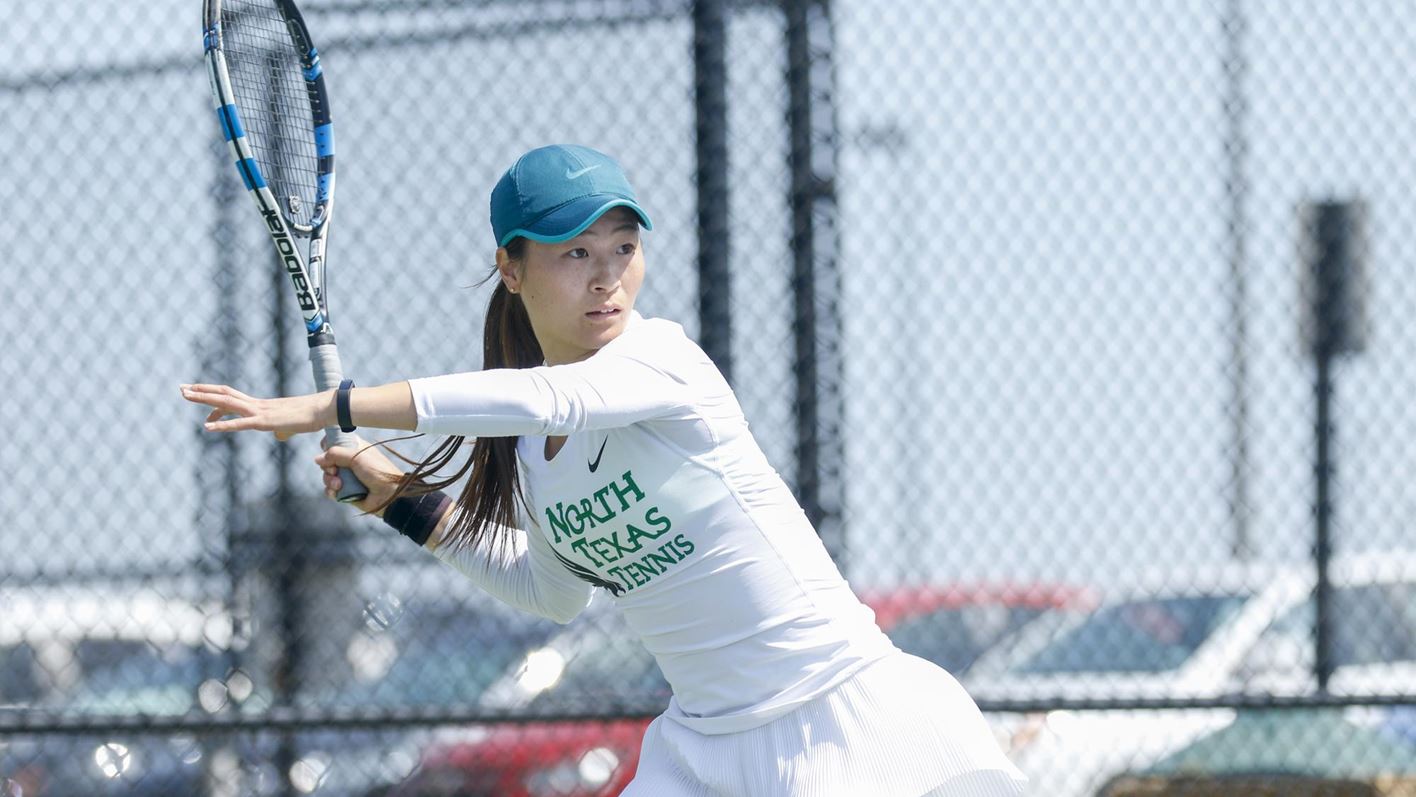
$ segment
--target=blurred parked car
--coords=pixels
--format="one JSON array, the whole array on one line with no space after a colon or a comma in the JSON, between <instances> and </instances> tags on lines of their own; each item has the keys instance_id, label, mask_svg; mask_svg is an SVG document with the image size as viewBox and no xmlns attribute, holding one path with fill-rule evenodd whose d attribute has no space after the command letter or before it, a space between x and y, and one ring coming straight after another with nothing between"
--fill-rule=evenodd
<instances>
[{"instance_id":1,"label":"blurred parked car","mask_svg":"<svg viewBox=\"0 0 1416 797\"><path fill-rule=\"evenodd\" d=\"M1416 705L1400 705L1402 706L1385 707L1377 710L1380 717L1380 725L1383 732L1416 748Z\"/></svg>"},{"instance_id":2,"label":"blurred parked car","mask_svg":"<svg viewBox=\"0 0 1416 797\"><path fill-rule=\"evenodd\" d=\"M389 792L389 796L468 797L602 797L619 793L635 775L644 728L667 704L671 692L653 657L639 642L620 613L599 596L580 618L506 671L485 693L481 704L489 710L533 717L582 714L643 715L642 719L515 722L478 730L475 739L437 744L426 752L420 771L400 787ZM964 671L986 648L1042 613L1078 600L1082 592L1065 588L914 587L866 592L862 599L876 612L877 620L903 650L938 662L957 674Z\"/></svg>"},{"instance_id":3,"label":"blurred parked car","mask_svg":"<svg viewBox=\"0 0 1416 797\"><path fill-rule=\"evenodd\" d=\"M1241 711L1233 723L1203 737L1141 771L1118 776L1103 788L1099 797L1175 797L1197 795L1314 795L1394 797L1416 794L1416 749L1386 734L1372 721L1381 714L1367 708L1347 709L1285 709Z\"/></svg>"},{"instance_id":4,"label":"blurred parked car","mask_svg":"<svg viewBox=\"0 0 1416 797\"><path fill-rule=\"evenodd\" d=\"M562 625L533 618L491 601L411 600L393 610L367 611L365 626L350 642L346 654L355 678L351 683L295 698L297 707L385 711L391 714L476 707L485 689L530 648L541 643ZM291 735L295 759L287 776L296 793L328 797L355 797L384 789L405 779L418 766L427 733L397 725L388 727L302 730ZM241 794L268 795L283 794L282 777L270 767L280 737L267 733L253 744L238 751L245 766L235 777L241 783ZM269 708L270 694L263 694L257 707L247 698L248 710Z\"/></svg>"},{"instance_id":5,"label":"blurred parked car","mask_svg":"<svg viewBox=\"0 0 1416 797\"><path fill-rule=\"evenodd\" d=\"M967 687L979 699L1197 698L1236 694L1296 696L1314 693L1314 573L1310 568L1218 570L1196 577L1117 592L1092 611L1066 609L1046 614L1014 637L982 656L968 675ZM1046 714L995 718L995 726L1012 759L1050 796L1092 795L1114 773L1146 767L1235 719L1234 711L1167 709L1143 711L1053 711ZM1345 559L1333 565L1332 693L1383 695L1416 693L1416 556L1391 554Z\"/></svg>"},{"instance_id":6,"label":"blurred parked car","mask_svg":"<svg viewBox=\"0 0 1416 797\"><path fill-rule=\"evenodd\" d=\"M0 712L51 711L72 715L160 716L184 713L195 704L197 684L226 672L225 651L233 638L230 618L220 609L141 590L125 592L46 588L0 592ZM115 794L134 795L203 794L206 790L205 749L196 737L128 733L13 736L0 746L0 775L26 797Z\"/></svg>"},{"instance_id":7,"label":"blurred parked car","mask_svg":"<svg viewBox=\"0 0 1416 797\"><path fill-rule=\"evenodd\" d=\"M0 591L0 712L52 711L68 716L170 716L265 712L275 704L270 681L246 659L227 610L141 591L55 590ZM289 772L276 771L279 732L231 735L57 734L12 737L0 741L0 786L7 779L27 797L115 794L168 795L238 794L251 797L285 794L287 779L296 793L351 797L401 781L417 766L426 736L398 725L384 728L299 730L289 735L294 760ZM294 695L294 708L386 710L391 713L476 706L483 690L528 649L563 627L513 610L480 593L463 600L434 584L427 589L406 589L406 601L386 595L366 607L365 621L343 652L352 678L332 688Z\"/></svg>"},{"instance_id":8,"label":"blurred parked car","mask_svg":"<svg viewBox=\"0 0 1416 797\"><path fill-rule=\"evenodd\" d=\"M958 677L965 677L976 661L989 649L1045 613L1071 607L1090 606L1096 597L1087 589L1049 585L967 584L941 586L923 585L863 591L860 598L875 612L877 622L900 649L940 665Z\"/></svg>"}]
</instances>

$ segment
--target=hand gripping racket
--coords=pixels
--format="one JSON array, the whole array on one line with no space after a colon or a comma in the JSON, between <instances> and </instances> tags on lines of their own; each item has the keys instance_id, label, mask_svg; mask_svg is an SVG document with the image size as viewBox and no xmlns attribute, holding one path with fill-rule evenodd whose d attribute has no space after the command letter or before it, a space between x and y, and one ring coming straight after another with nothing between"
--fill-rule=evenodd
<instances>
[{"instance_id":1,"label":"hand gripping racket","mask_svg":"<svg viewBox=\"0 0 1416 797\"><path fill-rule=\"evenodd\" d=\"M325 249L333 207L334 151L330 111L321 62L297 7L288 0L204 0L203 25L205 58L217 116L241 178L256 205L278 253L281 268L289 275L304 321L316 388L321 391L337 388L343 377L327 306L324 278L326 267ZM358 502L367 496L367 489L351 471L341 468L340 502ZM327 446L355 447L354 435L329 427L325 432ZM301 251L296 238L308 239L308 257Z\"/></svg>"}]
</instances>

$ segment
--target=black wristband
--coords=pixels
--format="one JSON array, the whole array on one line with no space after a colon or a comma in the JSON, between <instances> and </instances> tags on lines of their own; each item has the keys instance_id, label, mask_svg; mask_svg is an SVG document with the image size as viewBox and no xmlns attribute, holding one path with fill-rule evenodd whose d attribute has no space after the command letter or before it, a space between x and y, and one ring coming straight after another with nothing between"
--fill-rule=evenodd
<instances>
[{"instance_id":1,"label":"black wristband","mask_svg":"<svg viewBox=\"0 0 1416 797\"><path fill-rule=\"evenodd\" d=\"M414 496L401 496L390 503L384 512L383 521L400 533L408 537L420 546L425 545L431 533L445 513L448 505L452 503L452 498L441 490Z\"/></svg>"},{"instance_id":2,"label":"black wristband","mask_svg":"<svg viewBox=\"0 0 1416 797\"><path fill-rule=\"evenodd\" d=\"M336 390L336 413L340 430L345 433L352 433L358 428L353 424L350 412L350 390L355 386L352 379L343 379Z\"/></svg>"}]
</instances>

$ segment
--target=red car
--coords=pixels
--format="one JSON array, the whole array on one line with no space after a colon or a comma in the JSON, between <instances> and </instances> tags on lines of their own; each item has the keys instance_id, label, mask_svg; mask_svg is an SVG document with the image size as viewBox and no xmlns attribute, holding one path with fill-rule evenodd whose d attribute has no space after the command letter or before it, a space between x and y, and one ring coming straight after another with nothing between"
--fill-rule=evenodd
<instances>
[{"instance_id":1,"label":"red car","mask_svg":"<svg viewBox=\"0 0 1416 797\"><path fill-rule=\"evenodd\" d=\"M652 717L639 719L611 720L536 721L495 726L477 741L443 743L426 751L420 769L388 793L387 797L508 797L596 797L616 795L627 786L636 771L642 736Z\"/></svg>"},{"instance_id":2,"label":"red car","mask_svg":"<svg viewBox=\"0 0 1416 797\"><path fill-rule=\"evenodd\" d=\"M597 602L570 627L530 653L482 695L486 707L527 716L529 720L474 730L475 739L440 741L425 751L421 768L386 797L613 797L629 783L636 771L642 733L668 701L669 689L651 655L634 638L620 614ZM981 585L977 586L919 586L861 592L862 598L876 613L877 621L901 649L935 662L959 675L986 649L1045 610L1074 603L1084 595L1080 590L1063 587ZM641 715L638 719L547 721L534 718L550 714Z\"/></svg>"}]
</instances>

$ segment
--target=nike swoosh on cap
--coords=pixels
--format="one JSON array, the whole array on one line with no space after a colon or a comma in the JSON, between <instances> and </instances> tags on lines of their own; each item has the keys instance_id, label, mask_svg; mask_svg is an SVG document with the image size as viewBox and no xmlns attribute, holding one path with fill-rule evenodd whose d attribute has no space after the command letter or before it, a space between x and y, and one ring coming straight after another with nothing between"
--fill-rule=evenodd
<instances>
[{"instance_id":1,"label":"nike swoosh on cap","mask_svg":"<svg viewBox=\"0 0 1416 797\"><path fill-rule=\"evenodd\" d=\"M567 169L565 173L566 179L575 179L595 169L599 168L601 164L596 164L591 166L574 171Z\"/></svg>"}]
</instances>

